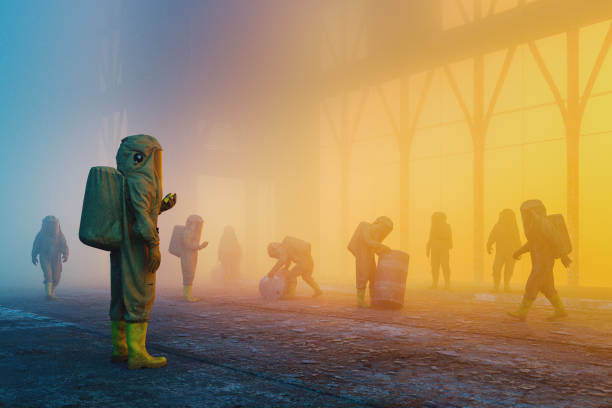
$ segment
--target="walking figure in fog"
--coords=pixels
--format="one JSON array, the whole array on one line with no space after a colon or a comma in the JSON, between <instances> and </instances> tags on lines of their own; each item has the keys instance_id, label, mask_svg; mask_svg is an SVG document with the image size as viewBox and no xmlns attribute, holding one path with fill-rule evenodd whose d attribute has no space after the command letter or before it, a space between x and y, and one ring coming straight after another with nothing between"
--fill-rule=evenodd
<instances>
[{"instance_id":1,"label":"walking figure in fog","mask_svg":"<svg viewBox=\"0 0 612 408\"><path fill-rule=\"evenodd\" d=\"M446 214L439 212L434 212L432 218L429 239L426 246L426 255L430 257L432 278L432 289L437 289L438 285L440 268L442 268L445 284L445 289L450 289L450 276L449 253L453 246L451 227L447 222Z\"/></svg>"},{"instance_id":2,"label":"walking figure in fog","mask_svg":"<svg viewBox=\"0 0 612 408\"><path fill-rule=\"evenodd\" d=\"M510 282L516 261L513 257L514 252L520 247L520 240L515 213L510 209L505 209L500 212L498 221L491 231L487 243L487 252L491 254L495 244L495 257L493 265L493 271L494 291L497 292L500 288L502 268L504 271L504 291L508 292L510 289Z\"/></svg>"},{"instance_id":3,"label":"walking figure in fog","mask_svg":"<svg viewBox=\"0 0 612 408\"><path fill-rule=\"evenodd\" d=\"M40 259L40 265L43 272L44 278L45 291L47 299L56 299L55 290L60 281L62 269L62 263L68 260L69 251L65 237L61 230L59 221L56 217L49 215L42 220L42 225L41 229L36 236L34 241L31 255L33 264L36 265Z\"/></svg>"}]
</instances>

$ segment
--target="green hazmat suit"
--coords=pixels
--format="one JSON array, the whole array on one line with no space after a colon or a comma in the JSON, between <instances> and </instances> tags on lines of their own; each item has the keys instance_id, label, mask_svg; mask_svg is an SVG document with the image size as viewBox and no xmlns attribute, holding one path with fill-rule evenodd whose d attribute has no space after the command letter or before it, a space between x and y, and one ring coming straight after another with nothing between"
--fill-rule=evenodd
<instances>
[{"instance_id":1,"label":"green hazmat suit","mask_svg":"<svg viewBox=\"0 0 612 408\"><path fill-rule=\"evenodd\" d=\"M155 295L155 274L161 259L159 249L159 236L157 228L157 222L163 195L162 180L161 145L154 137L146 135L133 135L123 139L116 156L117 169L125 177L125 195L122 225L123 240L118 250L111 251L111 292L110 317L114 322L124 320L131 323L148 321Z\"/></svg>"}]
</instances>

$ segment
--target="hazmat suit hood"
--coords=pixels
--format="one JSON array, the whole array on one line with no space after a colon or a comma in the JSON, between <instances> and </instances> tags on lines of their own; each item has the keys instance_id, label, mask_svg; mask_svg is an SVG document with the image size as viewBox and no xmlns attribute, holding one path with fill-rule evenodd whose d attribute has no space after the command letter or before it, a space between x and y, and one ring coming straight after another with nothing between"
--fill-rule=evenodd
<instances>
[{"instance_id":1,"label":"hazmat suit hood","mask_svg":"<svg viewBox=\"0 0 612 408\"><path fill-rule=\"evenodd\" d=\"M536 237L537 233L537 229L536 218L541 216L541 218L546 217L547 213L544 204L539 200L526 200L521 206L520 210L524 228L525 234L528 240L532 240Z\"/></svg>"},{"instance_id":2,"label":"hazmat suit hood","mask_svg":"<svg viewBox=\"0 0 612 408\"><path fill-rule=\"evenodd\" d=\"M195 241L199 241L202 231L204 220L198 215L193 214L189 216L186 221L185 228L185 233L187 236Z\"/></svg>"},{"instance_id":3,"label":"hazmat suit hood","mask_svg":"<svg viewBox=\"0 0 612 408\"><path fill-rule=\"evenodd\" d=\"M61 231L59 221L55 216L51 215L44 217L42 221L42 225L41 229L42 233L48 236L54 236L58 235Z\"/></svg>"},{"instance_id":4,"label":"hazmat suit hood","mask_svg":"<svg viewBox=\"0 0 612 408\"><path fill-rule=\"evenodd\" d=\"M374 225L378 226L377 231L376 238L381 242L390 234L393 229L393 222L389 217L385 216L380 216L374 221Z\"/></svg>"},{"instance_id":5,"label":"hazmat suit hood","mask_svg":"<svg viewBox=\"0 0 612 408\"><path fill-rule=\"evenodd\" d=\"M155 245L159 243L159 237L156 230L159 211L163 194L162 185L162 162L161 157L162 149L160 144L154 137L142 134L127 137L123 139L116 155L117 169L122 173L126 180L129 201L131 205L132 214L135 219L134 231L146 242L150 245Z\"/></svg>"},{"instance_id":6,"label":"hazmat suit hood","mask_svg":"<svg viewBox=\"0 0 612 408\"><path fill-rule=\"evenodd\" d=\"M269 244L267 249L268 253L269 256L273 258L279 258L281 250L281 243L275 242Z\"/></svg>"},{"instance_id":7,"label":"hazmat suit hood","mask_svg":"<svg viewBox=\"0 0 612 408\"><path fill-rule=\"evenodd\" d=\"M137 173L155 180L161 187L163 178L162 169L162 148L158 141L152 136L142 134L129 136L123 139L116 156L117 168L126 178L135 173Z\"/></svg>"},{"instance_id":8,"label":"hazmat suit hood","mask_svg":"<svg viewBox=\"0 0 612 408\"><path fill-rule=\"evenodd\" d=\"M228 225L224 229L224 231L220 240L219 249L220 251L224 251L230 253L236 254L240 252L240 246L237 238L236 233L233 227Z\"/></svg>"},{"instance_id":9,"label":"hazmat suit hood","mask_svg":"<svg viewBox=\"0 0 612 408\"><path fill-rule=\"evenodd\" d=\"M510 209L505 209L500 212L498 222L498 228L502 228L500 230L511 235L513 241L518 245L519 241L520 241L517 223L516 217L514 211Z\"/></svg>"},{"instance_id":10,"label":"hazmat suit hood","mask_svg":"<svg viewBox=\"0 0 612 408\"><path fill-rule=\"evenodd\" d=\"M447 224L447 217L445 213L441 212L434 212L432 215L431 221L431 225L430 236L435 235L441 231L443 231L445 227Z\"/></svg>"}]
</instances>

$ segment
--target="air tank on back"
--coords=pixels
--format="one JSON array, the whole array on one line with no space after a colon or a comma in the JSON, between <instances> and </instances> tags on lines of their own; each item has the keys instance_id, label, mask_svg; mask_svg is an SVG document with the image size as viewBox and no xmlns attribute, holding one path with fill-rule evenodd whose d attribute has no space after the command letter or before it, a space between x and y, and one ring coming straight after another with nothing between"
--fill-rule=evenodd
<instances>
[{"instance_id":1,"label":"air tank on back","mask_svg":"<svg viewBox=\"0 0 612 408\"><path fill-rule=\"evenodd\" d=\"M380 255L378 262L374 285L372 305L376 307L385 308L398 309L403 307L409 261L409 255L402 251L394 250Z\"/></svg>"}]
</instances>

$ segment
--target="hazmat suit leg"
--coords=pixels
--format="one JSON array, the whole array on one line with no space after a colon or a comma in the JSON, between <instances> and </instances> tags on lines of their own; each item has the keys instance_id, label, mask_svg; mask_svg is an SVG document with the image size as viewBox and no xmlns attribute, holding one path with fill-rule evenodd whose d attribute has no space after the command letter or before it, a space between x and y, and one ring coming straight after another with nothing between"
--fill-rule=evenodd
<instances>
[{"instance_id":1,"label":"hazmat suit leg","mask_svg":"<svg viewBox=\"0 0 612 408\"><path fill-rule=\"evenodd\" d=\"M508 292L509 290L510 292L510 282L513 275L513 273L516 261L511 257L513 256L508 256L506 259L504 266L504 291Z\"/></svg>"},{"instance_id":2,"label":"hazmat suit leg","mask_svg":"<svg viewBox=\"0 0 612 408\"><path fill-rule=\"evenodd\" d=\"M431 256L431 263L432 283L432 287L433 289L437 289L439 281L439 278L441 263L440 257L436 254L432 253Z\"/></svg>"},{"instance_id":3,"label":"hazmat suit leg","mask_svg":"<svg viewBox=\"0 0 612 408\"><path fill-rule=\"evenodd\" d=\"M134 240L126 240L120 250L111 253L111 320L125 320L129 322L148 322L150 312L154 302L155 292L155 274L148 270L146 266L148 254L148 249L143 242Z\"/></svg>"},{"instance_id":4,"label":"hazmat suit leg","mask_svg":"<svg viewBox=\"0 0 612 408\"><path fill-rule=\"evenodd\" d=\"M362 307L366 306L365 301L365 290L369 281L372 288L373 280L375 275L376 267L375 259L373 254L369 255L361 256L356 256L356 278L357 298L358 306Z\"/></svg>"},{"instance_id":5,"label":"hazmat suit leg","mask_svg":"<svg viewBox=\"0 0 612 408\"><path fill-rule=\"evenodd\" d=\"M58 259L57 261L52 264L52 294L54 298L55 296L55 290L59 284L61 278L62 268L62 263L61 259Z\"/></svg>"},{"instance_id":6,"label":"hazmat suit leg","mask_svg":"<svg viewBox=\"0 0 612 408\"><path fill-rule=\"evenodd\" d=\"M40 257L40 263L44 278L45 290L46 295L47 299L55 299L53 288L53 262L46 258Z\"/></svg>"},{"instance_id":7,"label":"hazmat suit leg","mask_svg":"<svg viewBox=\"0 0 612 408\"><path fill-rule=\"evenodd\" d=\"M504 260L500 255L496 254L493 265L493 275L494 289L495 291L499 291L501 280L501 271L505 261Z\"/></svg>"},{"instance_id":8,"label":"hazmat suit leg","mask_svg":"<svg viewBox=\"0 0 612 408\"><path fill-rule=\"evenodd\" d=\"M126 312L124 303L123 302L123 296L120 261L120 253L117 251L112 251L110 254L111 278L111 301L110 303L109 314L111 321L121 321L125 319Z\"/></svg>"},{"instance_id":9,"label":"hazmat suit leg","mask_svg":"<svg viewBox=\"0 0 612 408\"><path fill-rule=\"evenodd\" d=\"M294 274L300 274L302 278L314 291L313 297L317 297L322 293L319 286L316 282L312 277L313 272L314 268L314 263L312 257L308 262L302 265L296 265L295 269Z\"/></svg>"},{"instance_id":10,"label":"hazmat suit leg","mask_svg":"<svg viewBox=\"0 0 612 408\"><path fill-rule=\"evenodd\" d=\"M449 256L448 252L445 252L445 253L441 255L441 265L445 282L445 289L449 289L450 287L450 273Z\"/></svg>"},{"instance_id":11,"label":"hazmat suit leg","mask_svg":"<svg viewBox=\"0 0 612 408\"><path fill-rule=\"evenodd\" d=\"M181 267L183 279L183 296L186 302L195 302L200 300L192 296L192 288L195 275L197 258L197 253L191 253L181 256Z\"/></svg>"}]
</instances>

